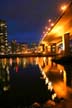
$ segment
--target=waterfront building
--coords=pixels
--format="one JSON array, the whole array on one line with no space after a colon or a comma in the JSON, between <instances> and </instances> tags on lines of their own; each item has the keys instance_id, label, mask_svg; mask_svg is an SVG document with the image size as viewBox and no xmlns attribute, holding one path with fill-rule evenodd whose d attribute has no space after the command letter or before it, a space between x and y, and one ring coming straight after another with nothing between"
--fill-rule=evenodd
<instances>
[{"instance_id":1,"label":"waterfront building","mask_svg":"<svg viewBox=\"0 0 72 108\"><path fill-rule=\"evenodd\" d=\"M15 40L11 40L13 41L9 42L9 46L8 50L9 48L9 53L12 54L22 54L26 52L27 52L28 48L29 50L29 45L26 43L18 42Z\"/></svg>"},{"instance_id":2,"label":"waterfront building","mask_svg":"<svg viewBox=\"0 0 72 108\"><path fill-rule=\"evenodd\" d=\"M0 54L6 54L8 50L8 39L7 26L6 21L2 20L0 20Z\"/></svg>"}]
</instances>

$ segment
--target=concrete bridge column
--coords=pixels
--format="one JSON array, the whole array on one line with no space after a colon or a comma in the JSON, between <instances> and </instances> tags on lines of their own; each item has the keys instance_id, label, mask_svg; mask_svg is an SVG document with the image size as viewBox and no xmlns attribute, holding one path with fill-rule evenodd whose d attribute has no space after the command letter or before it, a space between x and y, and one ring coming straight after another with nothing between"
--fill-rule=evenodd
<instances>
[{"instance_id":1,"label":"concrete bridge column","mask_svg":"<svg viewBox=\"0 0 72 108\"><path fill-rule=\"evenodd\" d=\"M40 46L39 47L42 52L45 50L45 45L44 44L40 44Z\"/></svg>"},{"instance_id":2,"label":"concrete bridge column","mask_svg":"<svg viewBox=\"0 0 72 108\"><path fill-rule=\"evenodd\" d=\"M41 51L43 52L47 52L48 50L48 46L44 44L39 45L41 46Z\"/></svg>"},{"instance_id":3,"label":"concrete bridge column","mask_svg":"<svg viewBox=\"0 0 72 108\"><path fill-rule=\"evenodd\" d=\"M46 52L47 48L47 46L45 44L43 47L43 51Z\"/></svg>"},{"instance_id":4,"label":"concrete bridge column","mask_svg":"<svg viewBox=\"0 0 72 108\"><path fill-rule=\"evenodd\" d=\"M63 39L63 45L64 55L67 55L65 56L69 55L70 51L69 44L69 38L70 34L69 33L65 33L67 34L64 34Z\"/></svg>"},{"instance_id":5,"label":"concrete bridge column","mask_svg":"<svg viewBox=\"0 0 72 108\"><path fill-rule=\"evenodd\" d=\"M64 38L63 42L64 54L64 55L68 56L70 53L70 45L69 41L70 33L68 33L64 34L64 35L63 39ZM72 64L68 65L66 65L64 66L66 71L67 83L66 81L67 85L68 86L72 86L71 84L72 76Z\"/></svg>"},{"instance_id":6,"label":"concrete bridge column","mask_svg":"<svg viewBox=\"0 0 72 108\"><path fill-rule=\"evenodd\" d=\"M52 54L56 54L56 43L53 43L51 46L51 52ZM51 58L56 58L56 55L55 55ZM51 66L53 66L54 63L52 62Z\"/></svg>"},{"instance_id":7,"label":"concrete bridge column","mask_svg":"<svg viewBox=\"0 0 72 108\"><path fill-rule=\"evenodd\" d=\"M48 53L48 46L47 45L43 45L43 50L41 51L45 51L43 52Z\"/></svg>"},{"instance_id":8,"label":"concrete bridge column","mask_svg":"<svg viewBox=\"0 0 72 108\"><path fill-rule=\"evenodd\" d=\"M44 51L44 44L42 44L42 51Z\"/></svg>"}]
</instances>

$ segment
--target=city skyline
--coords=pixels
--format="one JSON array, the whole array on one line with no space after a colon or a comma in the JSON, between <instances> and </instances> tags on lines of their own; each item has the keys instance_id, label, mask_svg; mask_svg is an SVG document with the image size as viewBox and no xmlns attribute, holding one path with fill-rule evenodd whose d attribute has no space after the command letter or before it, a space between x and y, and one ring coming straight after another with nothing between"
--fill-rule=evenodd
<instances>
[{"instance_id":1,"label":"city skyline","mask_svg":"<svg viewBox=\"0 0 72 108\"><path fill-rule=\"evenodd\" d=\"M57 0L51 1L47 0L43 1L45 0L35 0L37 1L29 0L17 0L19 1L15 0L10 1L8 0L1 0L0 5L0 19L6 20L8 27L8 39L9 41L14 40L16 40L22 42L29 42L27 43L35 42L39 42L42 33L44 28L47 23L48 19L56 20L56 19L60 14L59 9L58 11L59 6L63 3L66 3L70 0Z\"/></svg>"}]
</instances>

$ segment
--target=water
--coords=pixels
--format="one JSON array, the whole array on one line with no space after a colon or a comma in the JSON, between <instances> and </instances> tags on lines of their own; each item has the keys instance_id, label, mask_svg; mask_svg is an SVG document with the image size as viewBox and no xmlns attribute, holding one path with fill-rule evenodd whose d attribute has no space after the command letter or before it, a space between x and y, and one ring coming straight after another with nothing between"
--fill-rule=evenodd
<instances>
[{"instance_id":1,"label":"water","mask_svg":"<svg viewBox=\"0 0 72 108\"><path fill-rule=\"evenodd\" d=\"M13 58L7 59L0 59L0 100L1 100L0 104L3 108L4 104L5 106L10 108L10 107L14 108L15 107L27 106L32 107L32 104L36 102L37 102L42 105L43 104L49 100L53 100L54 102L54 95L59 96L59 98L64 97L67 95L66 88L65 89L66 81L66 72L64 67L58 64L52 63L50 57L28 57L26 58L19 58L11 59ZM51 95L54 94L53 96Z\"/></svg>"},{"instance_id":2,"label":"water","mask_svg":"<svg viewBox=\"0 0 72 108\"><path fill-rule=\"evenodd\" d=\"M10 107L13 105L13 106L17 106L21 105L25 106L26 105L30 105L34 103L34 102L43 103L49 99L51 98L51 93L52 92L48 91L48 86L49 85L45 84L45 78L43 78L42 71L39 66L37 60L39 59L37 58L30 57L28 58L21 58L11 59L13 58L7 59L0 59L0 97L1 101L0 104L3 106L5 103L5 106Z\"/></svg>"}]
</instances>

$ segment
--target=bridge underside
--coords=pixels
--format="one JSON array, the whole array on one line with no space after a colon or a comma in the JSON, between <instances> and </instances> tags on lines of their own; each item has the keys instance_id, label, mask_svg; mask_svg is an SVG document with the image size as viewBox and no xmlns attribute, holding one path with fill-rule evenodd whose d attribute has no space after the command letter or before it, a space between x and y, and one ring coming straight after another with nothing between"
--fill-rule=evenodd
<instances>
[{"instance_id":1,"label":"bridge underside","mask_svg":"<svg viewBox=\"0 0 72 108\"><path fill-rule=\"evenodd\" d=\"M45 44L46 42L46 45L51 45L55 43L57 44L62 43L64 47L65 45L65 48L68 48L68 46L69 42L67 41L72 40L72 2L68 7L66 11L58 18L55 24L48 33L48 30L45 35L44 33L44 35L41 41L39 42ZM63 49L65 50L67 49ZM66 34L68 35L65 35Z\"/></svg>"}]
</instances>

